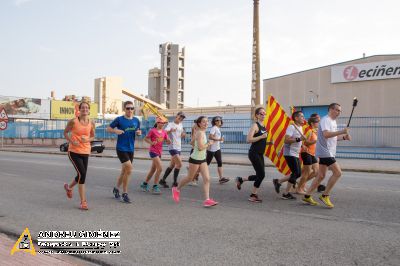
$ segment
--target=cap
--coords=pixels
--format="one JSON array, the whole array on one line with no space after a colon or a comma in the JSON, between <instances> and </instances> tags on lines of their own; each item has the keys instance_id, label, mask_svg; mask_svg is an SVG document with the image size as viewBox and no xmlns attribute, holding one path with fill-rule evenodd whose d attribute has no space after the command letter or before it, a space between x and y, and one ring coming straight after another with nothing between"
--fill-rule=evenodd
<instances>
[{"instance_id":1,"label":"cap","mask_svg":"<svg viewBox=\"0 0 400 266\"><path fill-rule=\"evenodd\" d=\"M180 110L177 114L177 116L182 116L180 117L186 118L185 114L181 111Z\"/></svg>"}]
</instances>

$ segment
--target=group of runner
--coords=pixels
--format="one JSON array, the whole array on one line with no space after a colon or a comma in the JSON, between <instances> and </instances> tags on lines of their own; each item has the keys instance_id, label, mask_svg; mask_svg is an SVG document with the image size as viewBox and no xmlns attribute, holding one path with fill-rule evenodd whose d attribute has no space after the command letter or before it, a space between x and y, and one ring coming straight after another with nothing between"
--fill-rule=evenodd
<instances>
[{"instance_id":1,"label":"group of runner","mask_svg":"<svg viewBox=\"0 0 400 266\"><path fill-rule=\"evenodd\" d=\"M145 179L140 185L141 191L161 194L160 186L168 189L167 177L173 172L172 191L172 199L179 204L181 189L189 184L197 184L196 180L200 174L203 180L204 207L212 207L219 203L210 197L210 176L208 167L212 160L216 159L220 185L230 181L223 174L221 144L224 140L220 129L223 124L222 117L218 116L212 118L212 128L207 136L206 131L209 125L207 116L201 116L196 119L192 128L191 143L193 148L190 153L188 171L187 175L178 182L178 176L182 167L181 148L181 140L187 136L181 122L186 118L184 112L178 112L174 121L170 122L158 117L154 126L145 137L144 141L149 144L149 156L152 161L151 167ZM291 170L291 174L280 179L272 179L275 190L279 195L281 185L287 181L287 186L281 197L285 199L297 199L291 193L303 194L303 202L312 205L318 205L312 196L315 190L323 190L321 184L329 168L332 172L325 189L319 198L329 209L334 207L329 196L332 189L341 175L341 169L335 159L337 140L351 140L348 128L337 130L336 118L341 114L341 105L333 102L328 108L328 115L321 119L318 114L313 114L308 121L311 130L305 136L303 132L303 126L305 122L303 113L299 111L292 113L292 122L287 128L284 141L284 157L288 166ZM68 155L77 173L76 177L68 184L63 184L68 198L72 198L74 185L78 184L81 202L80 209L88 210L85 188L85 181L90 151L90 143L94 138L95 125L89 118L90 105L83 101L79 106L80 113L78 117L69 121L64 131L64 135L69 143ZM114 119L107 128L107 132L118 134L116 152L121 164L121 172L116 181L116 185L113 189L113 194L116 199L126 203L131 203L128 193L129 179L133 169L133 164L135 137L141 135L140 122L134 115L134 104L128 100L124 105L125 114ZM247 177L236 177L236 187L240 190L244 181L253 181L253 187L249 198L250 202L259 203L263 201L258 195L259 188L265 176L264 153L267 145L272 145L273 141L267 141L268 133L263 124L266 113L264 108L260 107L255 110L255 120L250 129L247 136L247 142L252 144L247 155L256 173ZM162 167L161 158L164 141L168 146L171 160L161 179ZM312 183L306 190L306 183L313 179ZM300 155L302 160L303 167L301 168ZM149 184L153 177L153 186ZM122 195L120 191L122 186Z\"/></svg>"}]
</instances>

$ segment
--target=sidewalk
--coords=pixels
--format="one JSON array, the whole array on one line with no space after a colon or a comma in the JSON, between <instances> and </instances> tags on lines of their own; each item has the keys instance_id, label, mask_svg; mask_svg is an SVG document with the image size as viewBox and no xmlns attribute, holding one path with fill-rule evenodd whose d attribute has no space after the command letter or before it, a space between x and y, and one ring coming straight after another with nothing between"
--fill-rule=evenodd
<instances>
[{"instance_id":1,"label":"sidewalk","mask_svg":"<svg viewBox=\"0 0 400 266\"><path fill-rule=\"evenodd\" d=\"M62 266L79 265L96 265L92 263L87 262L75 257L66 255L45 255L36 253L35 256L25 252L17 252L10 256L10 252L18 238L19 237L12 238L4 234L0 233L0 257L1 265L7 266L22 265L33 265L37 266L39 265L43 266L50 265L48 266L58 265ZM35 246L35 250L38 250L37 246Z\"/></svg>"},{"instance_id":2,"label":"sidewalk","mask_svg":"<svg viewBox=\"0 0 400 266\"><path fill-rule=\"evenodd\" d=\"M390 160L355 159L349 159L339 158L337 159L343 171L365 172L376 173L396 174L400 174L400 161ZM31 153L66 155L66 152L60 152L58 146L33 146L11 145L5 145L0 151L22 152ZM223 153L222 155L224 164L233 165L245 165L252 166L246 154L229 154ZM114 149L107 149L101 154L94 153L90 156L110 158L117 158L116 154ZM135 159L150 159L148 153L147 149L135 149ZM164 151L162 158L163 161L169 161L170 157L169 152ZM182 155L183 161L188 161L189 152L183 152ZM266 167L275 167L268 158L265 158Z\"/></svg>"}]
</instances>

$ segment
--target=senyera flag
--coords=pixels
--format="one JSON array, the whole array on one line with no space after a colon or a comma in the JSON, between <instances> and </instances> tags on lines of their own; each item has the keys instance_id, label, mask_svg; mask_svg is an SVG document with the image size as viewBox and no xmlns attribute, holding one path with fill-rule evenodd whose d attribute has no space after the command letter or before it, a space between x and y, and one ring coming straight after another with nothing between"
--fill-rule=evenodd
<instances>
[{"instance_id":1,"label":"senyera flag","mask_svg":"<svg viewBox=\"0 0 400 266\"><path fill-rule=\"evenodd\" d=\"M285 136L286 130L291 120L272 95L269 95L267 105L267 114L265 118L264 123L268 132L269 132L267 140L268 141L274 140L274 145L267 145L265 152L265 156L269 158L271 161L284 176L290 174L290 170L284 158L283 153L284 138Z\"/></svg>"}]
</instances>

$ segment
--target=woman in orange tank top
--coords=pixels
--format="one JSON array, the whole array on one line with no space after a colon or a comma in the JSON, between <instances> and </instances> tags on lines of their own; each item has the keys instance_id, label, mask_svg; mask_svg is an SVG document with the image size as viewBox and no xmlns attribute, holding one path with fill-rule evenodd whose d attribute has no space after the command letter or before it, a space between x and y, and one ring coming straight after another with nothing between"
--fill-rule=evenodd
<instances>
[{"instance_id":1,"label":"woman in orange tank top","mask_svg":"<svg viewBox=\"0 0 400 266\"><path fill-rule=\"evenodd\" d=\"M319 116L311 116L308 121L309 126L313 129L309 131L306 137L308 140L308 145L303 144L301 151L301 156L303 164L302 173L299 183L296 190L297 194L305 194L305 186L308 181L317 176L318 170L318 161L315 156L315 151L317 139L317 135L316 132L318 128L318 124L320 119Z\"/></svg>"},{"instance_id":2,"label":"woman in orange tank top","mask_svg":"<svg viewBox=\"0 0 400 266\"><path fill-rule=\"evenodd\" d=\"M70 184L64 184L64 188L69 199L72 198L73 187L78 184L81 202L80 207L83 210L88 210L85 188L85 180L87 171L89 155L91 151L91 146L90 142L94 140L95 132L95 125L89 118L90 105L86 102L81 102L79 106L80 116L69 121L64 131L64 136L69 143L68 156L76 171L77 175Z\"/></svg>"}]
</instances>

